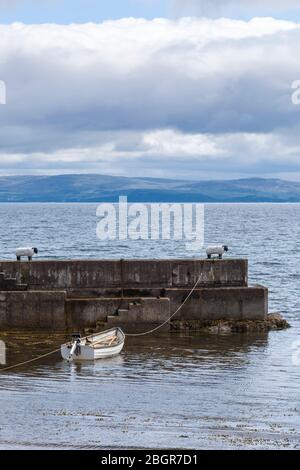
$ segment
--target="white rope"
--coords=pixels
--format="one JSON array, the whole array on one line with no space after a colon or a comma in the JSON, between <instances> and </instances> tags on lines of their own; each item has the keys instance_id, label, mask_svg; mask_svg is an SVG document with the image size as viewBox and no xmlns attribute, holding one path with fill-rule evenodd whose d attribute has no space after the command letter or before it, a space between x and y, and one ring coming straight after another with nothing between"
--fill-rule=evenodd
<instances>
[{"instance_id":1,"label":"white rope","mask_svg":"<svg viewBox=\"0 0 300 470\"><path fill-rule=\"evenodd\" d=\"M1 368L0 371L1 372L7 371L18 367L24 365L31 363L40 359L51 355L61 350L60 349L60 348L45 354L29 360L4 368Z\"/></svg>"}]
</instances>

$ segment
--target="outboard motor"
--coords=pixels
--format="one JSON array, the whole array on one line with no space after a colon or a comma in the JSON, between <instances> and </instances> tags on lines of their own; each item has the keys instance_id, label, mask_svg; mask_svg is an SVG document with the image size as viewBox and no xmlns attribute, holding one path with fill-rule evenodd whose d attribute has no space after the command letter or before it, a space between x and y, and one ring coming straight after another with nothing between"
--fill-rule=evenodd
<instances>
[{"instance_id":1,"label":"outboard motor","mask_svg":"<svg viewBox=\"0 0 300 470\"><path fill-rule=\"evenodd\" d=\"M81 353L81 346L80 348L81 340L81 334L79 333L73 333L71 337L72 339L72 345L68 359L69 363L73 358L73 354L78 355Z\"/></svg>"}]
</instances>

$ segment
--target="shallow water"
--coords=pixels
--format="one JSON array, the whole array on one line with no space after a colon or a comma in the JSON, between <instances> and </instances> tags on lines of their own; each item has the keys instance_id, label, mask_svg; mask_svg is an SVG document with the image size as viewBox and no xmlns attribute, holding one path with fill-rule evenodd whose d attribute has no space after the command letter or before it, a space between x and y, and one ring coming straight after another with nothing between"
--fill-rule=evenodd
<instances>
[{"instance_id":1,"label":"shallow water","mask_svg":"<svg viewBox=\"0 0 300 470\"><path fill-rule=\"evenodd\" d=\"M299 307L300 247L299 235L300 205L207 205L205 209L206 223L206 243L225 241L230 245L232 257L244 256L249 258L250 281L263 283L270 288L270 311L280 310L293 327L288 330L268 333L215 336L179 334L165 334L158 337L127 338L123 353L117 358L79 365L63 363L58 354L27 366L0 375L0 448L158 448L300 448L300 365L293 364L292 358L300 335ZM107 244L99 242L95 235L96 226L95 205L4 205L0 206L0 233L2 258L11 258L16 246L29 243L41 248L41 256L66 258L167 257L186 257L185 244L180 242L124 242ZM65 338L61 335L16 332L0 332L0 339L6 342L9 365L44 353L59 346Z\"/></svg>"}]
</instances>

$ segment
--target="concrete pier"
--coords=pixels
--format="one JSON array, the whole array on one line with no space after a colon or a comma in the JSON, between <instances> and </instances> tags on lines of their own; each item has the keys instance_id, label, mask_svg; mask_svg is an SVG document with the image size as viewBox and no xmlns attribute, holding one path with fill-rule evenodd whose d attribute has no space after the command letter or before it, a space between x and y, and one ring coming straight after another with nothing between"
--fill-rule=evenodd
<instances>
[{"instance_id":1,"label":"concrete pier","mask_svg":"<svg viewBox=\"0 0 300 470\"><path fill-rule=\"evenodd\" d=\"M70 330L76 328L122 326L126 332L139 331L156 326L166 320L183 302L199 278L200 282L190 298L173 320L263 320L268 312L268 291L264 286L248 286L248 260L240 259L208 260L185 260L61 260L34 261L30 262L0 261L0 328L33 328L57 330ZM167 324L165 329L171 328Z\"/></svg>"}]
</instances>

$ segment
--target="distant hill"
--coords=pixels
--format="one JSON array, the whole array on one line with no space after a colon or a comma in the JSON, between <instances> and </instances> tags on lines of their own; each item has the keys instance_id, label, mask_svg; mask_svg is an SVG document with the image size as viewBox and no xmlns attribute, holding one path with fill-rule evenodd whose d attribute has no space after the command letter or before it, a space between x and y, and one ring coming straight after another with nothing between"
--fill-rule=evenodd
<instances>
[{"instance_id":1,"label":"distant hill","mask_svg":"<svg viewBox=\"0 0 300 470\"><path fill-rule=\"evenodd\" d=\"M130 202L300 202L300 182L291 182L278 179L267 179L257 178L215 181L193 181L150 178L131 178L91 174L83 175L31 176L18 176L0 177L0 202L113 202L117 202L120 195L127 195Z\"/></svg>"}]
</instances>

